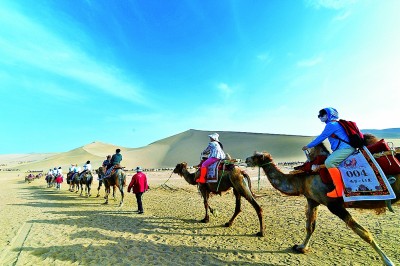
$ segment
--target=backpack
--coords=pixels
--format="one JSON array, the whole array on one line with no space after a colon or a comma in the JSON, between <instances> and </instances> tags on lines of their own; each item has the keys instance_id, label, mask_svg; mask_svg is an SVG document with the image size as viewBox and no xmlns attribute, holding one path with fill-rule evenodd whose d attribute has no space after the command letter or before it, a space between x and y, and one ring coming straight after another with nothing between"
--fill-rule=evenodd
<instances>
[{"instance_id":1,"label":"backpack","mask_svg":"<svg viewBox=\"0 0 400 266\"><path fill-rule=\"evenodd\" d=\"M349 138L348 142L342 139L341 139L334 134L331 137L336 138L348 144L354 148L361 148L366 145L363 134L360 131L355 122L354 122L341 119L337 121L344 129L346 133Z\"/></svg>"}]
</instances>

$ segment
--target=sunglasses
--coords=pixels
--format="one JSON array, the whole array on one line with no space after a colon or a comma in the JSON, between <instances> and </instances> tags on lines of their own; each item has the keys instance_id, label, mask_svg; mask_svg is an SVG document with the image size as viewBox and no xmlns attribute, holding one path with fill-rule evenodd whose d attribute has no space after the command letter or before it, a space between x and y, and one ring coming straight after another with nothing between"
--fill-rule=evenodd
<instances>
[{"instance_id":1,"label":"sunglasses","mask_svg":"<svg viewBox=\"0 0 400 266\"><path fill-rule=\"evenodd\" d=\"M323 114L319 114L318 117L319 118L326 116L326 114L321 115Z\"/></svg>"}]
</instances>

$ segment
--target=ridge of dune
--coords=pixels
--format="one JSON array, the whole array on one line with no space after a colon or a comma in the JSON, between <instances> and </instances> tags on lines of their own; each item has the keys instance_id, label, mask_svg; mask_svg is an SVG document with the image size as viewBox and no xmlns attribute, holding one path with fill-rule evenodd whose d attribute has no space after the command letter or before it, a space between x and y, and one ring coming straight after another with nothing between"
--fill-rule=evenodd
<instances>
[{"instance_id":1,"label":"ridge of dune","mask_svg":"<svg viewBox=\"0 0 400 266\"><path fill-rule=\"evenodd\" d=\"M108 155L115 153L116 148L120 147L119 146L102 142L96 141L93 142L85 145L81 147L84 150L94 155L102 157L106 157Z\"/></svg>"},{"instance_id":2,"label":"ridge of dune","mask_svg":"<svg viewBox=\"0 0 400 266\"><path fill-rule=\"evenodd\" d=\"M138 148L131 148L95 141L75 149L66 152L56 153L34 154L20 154L0 155L1 164L0 169L12 168L24 171L46 171L51 168L61 166L65 173L71 164L77 164L82 167L90 159L93 169L97 169L102 163L106 156L114 154L116 148L120 148L123 160L120 164L128 169L133 169L137 166L148 168L168 168L173 167L178 163L185 161L190 165L197 165L200 160L200 153L207 147L209 140L208 134L216 132L220 135L220 140L224 146L225 152L230 154L232 158L243 159L251 155L256 151L265 151L270 153L276 162L291 161L306 161L304 153L301 149L305 144L311 141L314 137L308 136L273 134L244 132L220 131L210 131L191 129L154 142L146 146ZM400 139L385 139L391 142L393 146L400 146Z\"/></svg>"}]
</instances>

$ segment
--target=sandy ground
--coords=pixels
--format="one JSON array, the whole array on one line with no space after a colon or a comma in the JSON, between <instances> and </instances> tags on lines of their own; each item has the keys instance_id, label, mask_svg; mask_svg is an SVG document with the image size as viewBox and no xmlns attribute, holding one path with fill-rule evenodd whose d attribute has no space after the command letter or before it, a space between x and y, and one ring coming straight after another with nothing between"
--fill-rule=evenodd
<instances>
[{"instance_id":1,"label":"sandy ground","mask_svg":"<svg viewBox=\"0 0 400 266\"><path fill-rule=\"evenodd\" d=\"M25 173L8 173L0 172L2 191L0 195L0 215L1 219L0 236L0 265L264 265L381 265L380 259L370 246L353 233L342 221L332 215L324 206L320 207L318 223L311 244L312 249L307 255L292 253L291 246L302 243L305 233L305 198L284 196L272 188L264 175L261 176L259 191L257 179L258 169L249 170L253 180L253 190L264 196L257 199L263 208L266 231L266 237L255 237L259 224L254 210L248 202L242 201L242 211L229 229L223 226L234 212L234 198L232 192L212 197L210 204L220 212L217 217L211 215L209 224L197 223L205 216L202 200L195 186L190 186L180 177L169 172L151 172L147 173L151 188L144 196L145 214L141 215L132 212L137 209L135 197L131 194L126 195L125 205L118 209L120 195L117 191L117 201L111 200L109 205L103 205L103 197L96 198L97 180L94 185L93 196L88 198L69 192L65 183L60 191L46 187L44 179L36 180L29 184L24 182ZM371 231L383 250L395 264L400 264L400 211L397 205L393 214L389 212L378 216L369 211L349 210L360 223ZM161 187L164 182L174 190ZM101 196L105 195L102 187Z\"/></svg>"}]
</instances>

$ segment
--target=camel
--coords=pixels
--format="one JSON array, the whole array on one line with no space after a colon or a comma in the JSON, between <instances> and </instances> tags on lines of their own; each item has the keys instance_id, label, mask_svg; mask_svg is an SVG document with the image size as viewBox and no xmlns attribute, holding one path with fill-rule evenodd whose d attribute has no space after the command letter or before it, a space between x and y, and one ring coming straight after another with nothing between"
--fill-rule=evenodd
<instances>
[{"instance_id":1,"label":"camel","mask_svg":"<svg viewBox=\"0 0 400 266\"><path fill-rule=\"evenodd\" d=\"M233 223L234 220L241 211L241 197L243 197L252 205L256 212L259 220L260 230L256 235L259 236L264 236L265 234L264 224L262 214L262 209L255 199L253 192L251 190L251 181L248 175L238 167L234 167L233 170L218 173L219 177L220 183L208 183L200 184L195 181L199 176L200 172L190 173L187 169L187 162L183 162L176 165L173 172L183 177L190 185L197 185L204 201L205 217L199 222L208 223L209 221L209 208L212 214L214 210L210 207L208 202L210 194L217 194L221 195L221 192L224 192L232 188L236 199L235 212L229 221L225 223L225 227L230 227Z\"/></svg>"},{"instance_id":2,"label":"camel","mask_svg":"<svg viewBox=\"0 0 400 266\"><path fill-rule=\"evenodd\" d=\"M79 173L71 173L71 176L69 172L67 175L67 183L68 181L68 177L70 177L70 191L73 192L78 193L80 188L81 192L82 195L82 191L81 178Z\"/></svg>"},{"instance_id":3,"label":"camel","mask_svg":"<svg viewBox=\"0 0 400 266\"><path fill-rule=\"evenodd\" d=\"M30 175L25 176L25 182L31 183L34 179L36 177L32 174L28 174Z\"/></svg>"},{"instance_id":4,"label":"camel","mask_svg":"<svg viewBox=\"0 0 400 266\"><path fill-rule=\"evenodd\" d=\"M351 229L365 241L371 245L374 250L378 253L385 265L394 265L377 244L370 232L363 228L351 215L345 208L351 207L345 204L342 198L333 198L327 197L326 193L334 189L333 184L324 184L321 179L318 172L300 176L293 174L285 174L276 166L270 154L266 152L261 153L257 152L253 156L246 158L247 165L251 167L258 166L262 168L273 187L283 193L290 196L297 196L304 195L307 200L307 205L306 218L307 216L306 229L307 233L303 243L299 245L295 245L293 248L296 252L305 253L309 250L309 243L312 235L315 229L318 209L319 205L324 204L334 214L344 221ZM352 203L351 208L376 209L385 208L385 201L357 201ZM392 203L398 201L400 194L400 174L396 174L396 182L391 185L396 195L396 199L392 199ZM320 144L318 148L321 148Z\"/></svg>"},{"instance_id":5,"label":"camel","mask_svg":"<svg viewBox=\"0 0 400 266\"><path fill-rule=\"evenodd\" d=\"M52 174L47 174L45 178L45 180L47 184L47 188L53 187L55 182L55 176Z\"/></svg>"},{"instance_id":6,"label":"camel","mask_svg":"<svg viewBox=\"0 0 400 266\"><path fill-rule=\"evenodd\" d=\"M80 182L81 190L80 196L82 196L83 190L83 185L85 185L85 192L87 197L89 197L91 196L90 192L91 190L91 186L93 181L93 177L91 171L87 170L87 171L82 174L81 174L80 178Z\"/></svg>"},{"instance_id":7,"label":"camel","mask_svg":"<svg viewBox=\"0 0 400 266\"><path fill-rule=\"evenodd\" d=\"M100 192L99 192L101 187L103 183L103 179L105 175L105 170L103 166L100 166L96 171L97 175L98 173L99 182L97 190L97 194L96 197L100 197ZM113 192L112 196L115 201L115 195L116 185L115 185L112 186ZM108 187L108 191L107 192L107 188L105 185L105 193L108 194L106 193L110 194L110 187Z\"/></svg>"},{"instance_id":8,"label":"camel","mask_svg":"<svg viewBox=\"0 0 400 266\"><path fill-rule=\"evenodd\" d=\"M104 198L105 198L106 201L102 204L108 204L108 197L110 193L110 187L114 186L118 187L119 190L121 194L121 200L119 204L119 208L123 206L124 194L123 188L124 188L126 181L126 175L123 170L124 169L118 168L114 170L113 170L110 177L104 178L103 180L105 187L106 194Z\"/></svg>"},{"instance_id":9,"label":"camel","mask_svg":"<svg viewBox=\"0 0 400 266\"><path fill-rule=\"evenodd\" d=\"M73 192L74 190L74 184L73 180L71 180L74 174L74 172L71 172L71 171L67 173L67 177L66 179L67 183L69 186L69 191Z\"/></svg>"}]
</instances>

